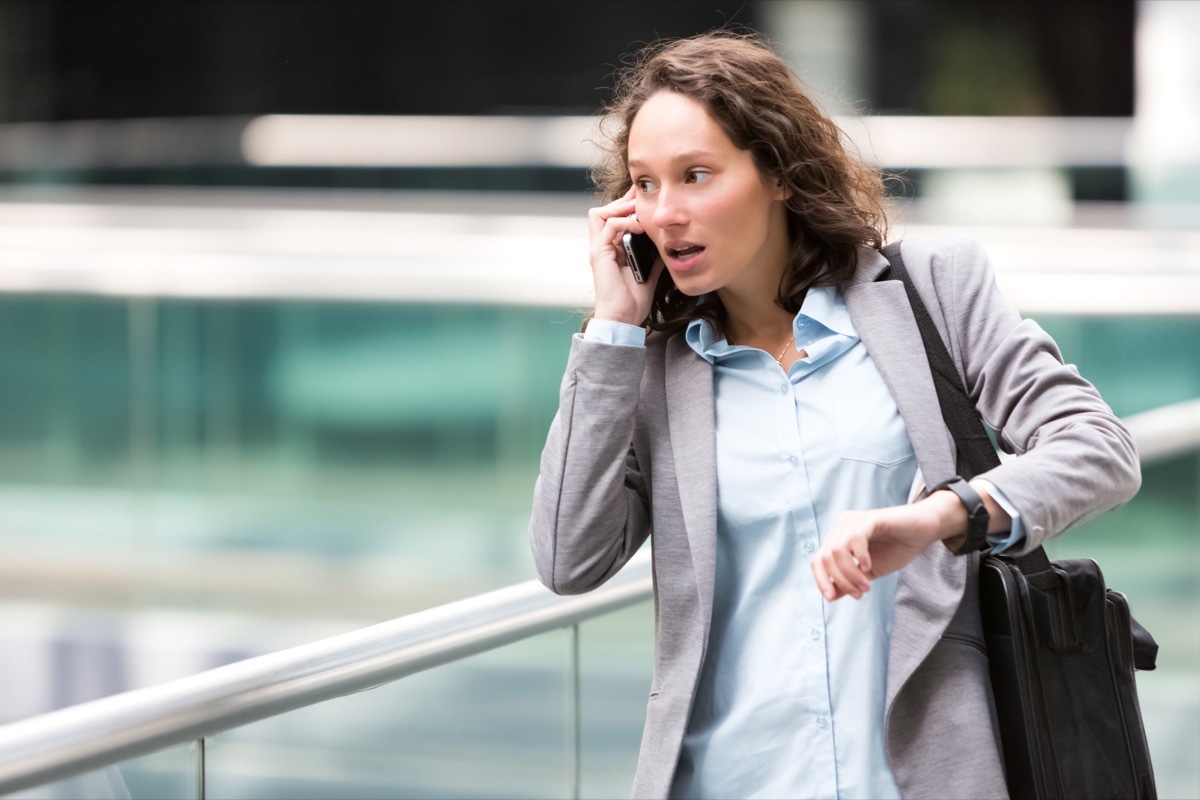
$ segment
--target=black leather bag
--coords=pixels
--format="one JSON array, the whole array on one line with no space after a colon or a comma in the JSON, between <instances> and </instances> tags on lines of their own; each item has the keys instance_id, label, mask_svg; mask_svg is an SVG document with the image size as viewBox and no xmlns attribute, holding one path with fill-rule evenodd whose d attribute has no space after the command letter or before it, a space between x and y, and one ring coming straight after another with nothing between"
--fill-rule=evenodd
<instances>
[{"instance_id":1,"label":"black leather bag","mask_svg":"<svg viewBox=\"0 0 1200 800\"><path fill-rule=\"evenodd\" d=\"M1158 644L1131 616L1125 596L1106 587L1098 565L1090 559L1051 562L1042 547L1017 558L984 554L980 569L981 612L1009 793L1013 798L1156 798L1156 788L1136 691L1134 669L1154 670ZM980 474L1001 462L936 328L903 265L898 242L882 250L892 267L879 278L902 280L921 332L942 411L962 459L971 475Z\"/></svg>"}]
</instances>

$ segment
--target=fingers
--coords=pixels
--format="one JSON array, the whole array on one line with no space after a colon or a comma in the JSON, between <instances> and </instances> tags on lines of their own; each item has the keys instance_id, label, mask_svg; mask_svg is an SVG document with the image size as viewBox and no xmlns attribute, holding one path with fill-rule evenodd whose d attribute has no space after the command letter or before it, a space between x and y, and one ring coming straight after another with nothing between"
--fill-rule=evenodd
<instances>
[{"instance_id":1,"label":"fingers","mask_svg":"<svg viewBox=\"0 0 1200 800\"><path fill-rule=\"evenodd\" d=\"M839 596L848 594L859 600L870 589L870 580L863 572L860 562L847 547L835 547L821 554L819 559L834 590L834 594Z\"/></svg>"},{"instance_id":2,"label":"fingers","mask_svg":"<svg viewBox=\"0 0 1200 800\"><path fill-rule=\"evenodd\" d=\"M593 249L611 247L620 252L619 241L626 232L641 233L645 232L644 226L634 216L635 204L633 198L623 198L607 205L591 209L589 215Z\"/></svg>"},{"instance_id":3,"label":"fingers","mask_svg":"<svg viewBox=\"0 0 1200 800\"><path fill-rule=\"evenodd\" d=\"M652 278L644 284L638 283L627 266L622 238L627 232L644 233L646 228L633 216L636 204L636 190L632 187L622 197L589 211L590 258L595 288L595 312L598 318L641 325L649 313L656 280L662 268L652 269Z\"/></svg>"},{"instance_id":4,"label":"fingers","mask_svg":"<svg viewBox=\"0 0 1200 800\"><path fill-rule=\"evenodd\" d=\"M811 562L811 566L816 584L823 597L830 602L840 598L844 595L840 587L829 574L822 559L814 558Z\"/></svg>"},{"instance_id":5,"label":"fingers","mask_svg":"<svg viewBox=\"0 0 1200 800\"><path fill-rule=\"evenodd\" d=\"M845 515L837 524L810 563L819 590L827 600L832 601L847 595L859 599L869 590L872 577L872 559L869 547L869 538L864 531L865 521L856 515Z\"/></svg>"},{"instance_id":6,"label":"fingers","mask_svg":"<svg viewBox=\"0 0 1200 800\"><path fill-rule=\"evenodd\" d=\"M635 190L632 186L623 196L605 205L592 208L589 212L589 217L594 231L598 231L607 222L611 219L626 219L634 213L635 205Z\"/></svg>"}]
</instances>

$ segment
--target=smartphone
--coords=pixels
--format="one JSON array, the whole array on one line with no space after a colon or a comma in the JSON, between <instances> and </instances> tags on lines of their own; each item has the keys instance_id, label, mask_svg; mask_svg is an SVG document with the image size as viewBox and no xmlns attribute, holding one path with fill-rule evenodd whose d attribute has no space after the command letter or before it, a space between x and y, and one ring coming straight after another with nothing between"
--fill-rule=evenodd
<instances>
[{"instance_id":1,"label":"smartphone","mask_svg":"<svg viewBox=\"0 0 1200 800\"><path fill-rule=\"evenodd\" d=\"M645 283L649 278L654 264L659 255L656 246L646 233L636 234L628 231L622 238L627 264L630 268L637 283Z\"/></svg>"}]
</instances>

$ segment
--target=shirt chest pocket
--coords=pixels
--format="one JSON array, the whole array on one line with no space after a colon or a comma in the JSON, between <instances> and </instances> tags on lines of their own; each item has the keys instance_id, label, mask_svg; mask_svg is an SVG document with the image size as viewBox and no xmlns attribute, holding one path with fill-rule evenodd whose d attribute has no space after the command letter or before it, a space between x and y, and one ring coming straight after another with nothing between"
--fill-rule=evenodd
<instances>
[{"instance_id":1,"label":"shirt chest pocket","mask_svg":"<svg viewBox=\"0 0 1200 800\"><path fill-rule=\"evenodd\" d=\"M841 458L870 463L885 467L892 467L916 457L902 418L891 395L881 377L872 369L873 374L863 375L840 389L839 394L844 401L835 404L831 415L838 438Z\"/></svg>"}]
</instances>

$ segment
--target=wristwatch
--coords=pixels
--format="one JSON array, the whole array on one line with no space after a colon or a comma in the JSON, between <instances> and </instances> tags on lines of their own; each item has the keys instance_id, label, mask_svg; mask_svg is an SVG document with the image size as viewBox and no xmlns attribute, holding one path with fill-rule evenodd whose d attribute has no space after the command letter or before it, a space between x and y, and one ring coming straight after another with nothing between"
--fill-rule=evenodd
<instances>
[{"instance_id":1,"label":"wristwatch","mask_svg":"<svg viewBox=\"0 0 1200 800\"><path fill-rule=\"evenodd\" d=\"M937 485L930 490L930 494L940 490L949 490L956 494L967 511L968 517L968 526L965 540L955 552L960 555L984 549L987 545L987 534L989 523L989 516L981 496L966 480L958 475Z\"/></svg>"}]
</instances>

